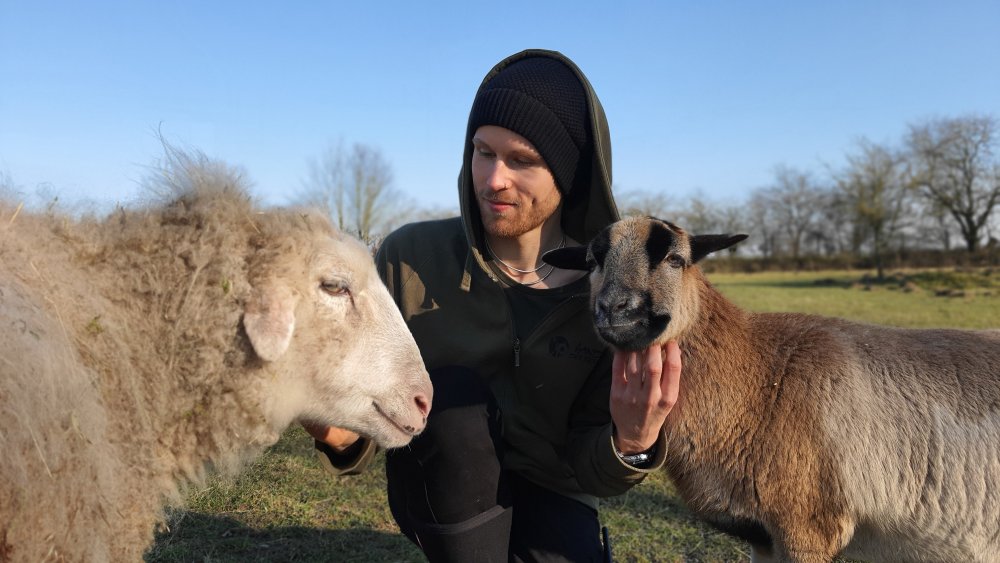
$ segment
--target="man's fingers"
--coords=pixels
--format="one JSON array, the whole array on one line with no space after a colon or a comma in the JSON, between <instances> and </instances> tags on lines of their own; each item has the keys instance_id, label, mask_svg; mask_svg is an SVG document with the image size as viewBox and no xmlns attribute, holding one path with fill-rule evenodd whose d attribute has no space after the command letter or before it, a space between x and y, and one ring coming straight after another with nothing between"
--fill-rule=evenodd
<instances>
[{"instance_id":1,"label":"man's fingers","mask_svg":"<svg viewBox=\"0 0 1000 563\"><path fill-rule=\"evenodd\" d=\"M680 380L682 369L682 361L680 348L675 341L669 341L664 348L665 353L663 365L663 375L660 383L662 396L662 400L671 407L676 403L679 391Z\"/></svg>"},{"instance_id":2,"label":"man's fingers","mask_svg":"<svg viewBox=\"0 0 1000 563\"><path fill-rule=\"evenodd\" d=\"M629 351L627 354L627 364L626 377L630 380L638 380L641 376L641 365L639 362L638 353L634 351Z\"/></svg>"},{"instance_id":3,"label":"man's fingers","mask_svg":"<svg viewBox=\"0 0 1000 563\"><path fill-rule=\"evenodd\" d=\"M612 386L624 386L627 382L626 367L628 356L628 352L617 350L615 350L613 355L612 374Z\"/></svg>"},{"instance_id":4,"label":"man's fingers","mask_svg":"<svg viewBox=\"0 0 1000 563\"><path fill-rule=\"evenodd\" d=\"M644 351L642 359L643 363L643 381L648 380L651 386L658 387L660 384L660 378L662 370L663 358L660 346L653 346Z\"/></svg>"}]
</instances>

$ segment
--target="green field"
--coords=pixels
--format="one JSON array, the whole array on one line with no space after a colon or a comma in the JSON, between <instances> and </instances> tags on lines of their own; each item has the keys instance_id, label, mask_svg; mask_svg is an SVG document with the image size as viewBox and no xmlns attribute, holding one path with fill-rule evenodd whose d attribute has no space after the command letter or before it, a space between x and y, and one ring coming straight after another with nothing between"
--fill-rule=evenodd
<instances>
[{"instance_id":1,"label":"green field","mask_svg":"<svg viewBox=\"0 0 1000 563\"><path fill-rule=\"evenodd\" d=\"M316 464L310 438L298 427L290 429L261 459L235 479L213 478L204 487L189 493L186 509L170 511L168 526L158 534L156 544L147 555L147 561L340 561L359 562L422 561L419 553L396 529L386 505L381 457L373 470L358 477L331 478ZM869 283L864 272L713 274L709 279L740 306L759 311L795 311L841 316L875 323L914 327L1000 328L1000 272L982 271L971 272L937 271L900 273L887 283ZM664 476L658 473L625 495L604 502L601 513L604 524L609 527L616 561L747 561L747 547L693 521Z\"/></svg>"}]
</instances>

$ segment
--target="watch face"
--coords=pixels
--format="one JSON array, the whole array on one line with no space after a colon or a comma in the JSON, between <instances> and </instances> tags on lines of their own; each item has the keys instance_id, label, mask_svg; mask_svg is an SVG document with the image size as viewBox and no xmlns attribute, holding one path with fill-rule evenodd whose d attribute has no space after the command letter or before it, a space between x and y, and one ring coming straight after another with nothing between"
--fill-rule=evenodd
<instances>
[{"instance_id":1,"label":"watch face","mask_svg":"<svg viewBox=\"0 0 1000 563\"><path fill-rule=\"evenodd\" d=\"M638 467L646 464L651 460L651 456L647 453L643 452L636 454L623 454L620 452L616 451L619 457L627 464Z\"/></svg>"}]
</instances>

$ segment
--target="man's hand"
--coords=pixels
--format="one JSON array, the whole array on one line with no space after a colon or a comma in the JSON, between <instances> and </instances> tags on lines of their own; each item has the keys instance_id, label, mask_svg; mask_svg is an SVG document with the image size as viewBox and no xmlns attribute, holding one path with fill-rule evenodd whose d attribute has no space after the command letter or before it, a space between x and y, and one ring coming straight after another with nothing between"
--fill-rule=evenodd
<instances>
[{"instance_id":1,"label":"man's hand","mask_svg":"<svg viewBox=\"0 0 1000 563\"><path fill-rule=\"evenodd\" d=\"M634 454L648 450L656 443L665 419L677 401L682 366L680 349L673 340L661 346L654 346L642 351L616 351L614 355L610 405L610 411L615 427L614 444L624 454Z\"/></svg>"},{"instance_id":2,"label":"man's hand","mask_svg":"<svg viewBox=\"0 0 1000 563\"><path fill-rule=\"evenodd\" d=\"M329 426L307 422L300 423L315 440L325 443L337 453L343 453L360 439L359 435L351 431L337 427Z\"/></svg>"}]
</instances>

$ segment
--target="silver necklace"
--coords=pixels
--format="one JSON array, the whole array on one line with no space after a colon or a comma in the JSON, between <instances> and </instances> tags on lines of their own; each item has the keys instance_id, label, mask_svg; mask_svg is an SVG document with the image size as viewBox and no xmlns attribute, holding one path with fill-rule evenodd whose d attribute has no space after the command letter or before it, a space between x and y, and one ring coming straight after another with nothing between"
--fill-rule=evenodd
<instances>
[{"instance_id":1,"label":"silver necklace","mask_svg":"<svg viewBox=\"0 0 1000 563\"><path fill-rule=\"evenodd\" d=\"M523 282L517 281L517 283L523 286L533 286L540 283L552 274L556 267L550 265L550 270L546 273L537 279L533 281L529 282Z\"/></svg>"},{"instance_id":2,"label":"silver necklace","mask_svg":"<svg viewBox=\"0 0 1000 563\"><path fill-rule=\"evenodd\" d=\"M535 285L542 282L553 273L555 267L544 262L540 265L533 269L527 270L517 268L510 265L503 261L492 248L487 238L484 237L487 247L493 257L505 267L511 271L523 274L528 274L535 273L544 267L549 266L550 270L536 280L529 282L523 282L517 281L520 285L527 286ZM565 245L565 235L563 232L560 243L554 250L563 248Z\"/></svg>"}]
</instances>

